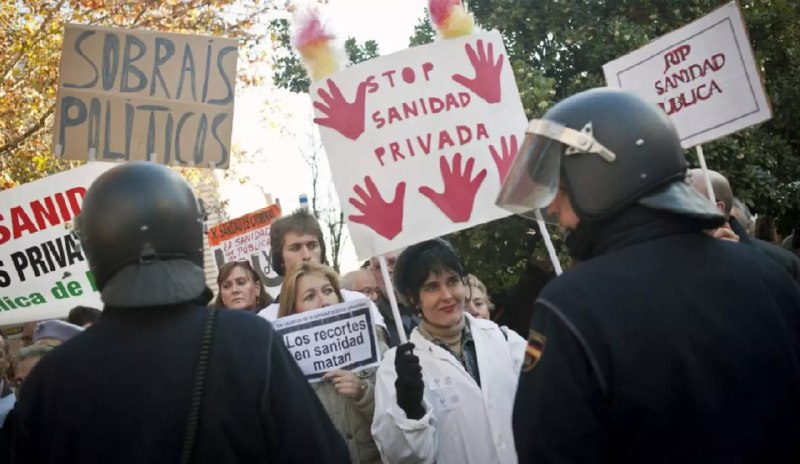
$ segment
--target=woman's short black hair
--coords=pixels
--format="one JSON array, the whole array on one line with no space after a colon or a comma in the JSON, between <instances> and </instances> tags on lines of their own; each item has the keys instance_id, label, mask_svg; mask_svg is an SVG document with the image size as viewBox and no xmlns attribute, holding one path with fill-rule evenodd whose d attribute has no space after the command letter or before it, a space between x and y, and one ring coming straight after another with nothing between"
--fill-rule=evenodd
<instances>
[{"instance_id":1,"label":"woman's short black hair","mask_svg":"<svg viewBox=\"0 0 800 464\"><path fill-rule=\"evenodd\" d=\"M444 271L451 271L465 279L467 275L457 253L450 243L443 239L438 238L418 243L406 248L397 259L393 274L393 281L397 292L409 299L415 307L419 299L419 292L431 272L437 275Z\"/></svg>"}]
</instances>

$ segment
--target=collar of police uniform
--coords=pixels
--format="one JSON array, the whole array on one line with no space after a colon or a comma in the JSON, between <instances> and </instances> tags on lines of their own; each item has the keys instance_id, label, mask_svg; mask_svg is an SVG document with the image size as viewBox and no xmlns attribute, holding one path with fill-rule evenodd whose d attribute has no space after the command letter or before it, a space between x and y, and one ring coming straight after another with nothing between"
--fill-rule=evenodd
<instances>
[{"instance_id":1,"label":"collar of police uniform","mask_svg":"<svg viewBox=\"0 0 800 464\"><path fill-rule=\"evenodd\" d=\"M689 217L639 206L633 206L608 219L598 222L587 221L581 220L577 228L568 234L565 241L571 256L579 260L586 260L609 252L672 235L688 233L701 233L702 228L699 222Z\"/></svg>"}]
</instances>

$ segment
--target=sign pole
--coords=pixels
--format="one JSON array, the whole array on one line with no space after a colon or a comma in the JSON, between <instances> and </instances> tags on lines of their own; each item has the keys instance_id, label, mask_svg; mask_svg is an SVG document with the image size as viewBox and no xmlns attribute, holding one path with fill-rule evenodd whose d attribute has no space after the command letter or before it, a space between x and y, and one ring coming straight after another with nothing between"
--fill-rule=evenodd
<instances>
[{"instance_id":1,"label":"sign pole","mask_svg":"<svg viewBox=\"0 0 800 464\"><path fill-rule=\"evenodd\" d=\"M708 196L712 203L716 204L716 200L709 175L707 166L703 151L701 144L696 146L696 150L699 162L704 174L705 178L706 187L708 194Z\"/></svg>"},{"instance_id":2,"label":"sign pole","mask_svg":"<svg viewBox=\"0 0 800 464\"><path fill-rule=\"evenodd\" d=\"M551 240L550 236L543 218L539 209L535 209L535 215L538 226L543 239L551 261L554 267L557 276L560 276L563 272L561 265Z\"/></svg>"},{"instance_id":3,"label":"sign pole","mask_svg":"<svg viewBox=\"0 0 800 464\"><path fill-rule=\"evenodd\" d=\"M400 340L400 344L405 344L408 340L402 322L392 282L388 272L388 269L384 255L379 255L378 258L382 275L384 282L392 313L397 330L398 336Z\"/></svg>"}]
</instances>

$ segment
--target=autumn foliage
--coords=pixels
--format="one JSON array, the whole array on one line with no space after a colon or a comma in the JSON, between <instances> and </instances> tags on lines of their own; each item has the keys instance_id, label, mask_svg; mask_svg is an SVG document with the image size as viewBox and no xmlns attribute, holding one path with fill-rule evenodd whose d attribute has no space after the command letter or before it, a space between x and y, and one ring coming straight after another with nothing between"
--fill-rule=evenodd
<instances>
[{"instance_id":1,"label":"autumn foliage","mask_svg":"<svg viewBox=\"0 0 800 464\"><path fill-rule=\"evenodd\" d=\"M253 48L249 46L263 34L256 25L261 13L286 5L265 0L140 0L135 2L118 0L18 0L3 2L0 6L0 41L3 45L3 51L0 55L0 189L5 189L66 169L77 162L58 161L50 152L52 116L55 105L64 23L74 23L234 37L240 38L240 63L247 63L247 52Z\"/></svg>"}]
</instances>

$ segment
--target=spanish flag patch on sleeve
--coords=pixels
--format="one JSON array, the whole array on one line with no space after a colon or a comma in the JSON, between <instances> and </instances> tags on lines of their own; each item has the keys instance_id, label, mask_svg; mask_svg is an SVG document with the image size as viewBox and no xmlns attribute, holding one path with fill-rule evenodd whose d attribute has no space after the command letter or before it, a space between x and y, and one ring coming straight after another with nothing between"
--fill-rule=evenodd
<instances>
[{"instance_id":1,"label":"spanish flag patch on sleeve","mask_svg":"<svg viewBox=\"0 0 800 464\"><path fill-rule=\"evenodd\" d=\"M526 348L525 357L522 370L523 372L527 372L533 369L540 359L546 343L546 337L533 329L530 329L529 334L528 343Z\"/></svg>"}]
</instances>

